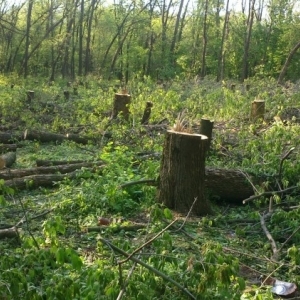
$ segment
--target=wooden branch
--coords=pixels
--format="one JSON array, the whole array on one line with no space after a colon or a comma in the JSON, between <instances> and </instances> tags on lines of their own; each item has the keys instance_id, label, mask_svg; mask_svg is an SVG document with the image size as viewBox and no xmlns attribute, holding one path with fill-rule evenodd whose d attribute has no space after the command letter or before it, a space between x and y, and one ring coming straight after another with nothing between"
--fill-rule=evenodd
<instances>
[{"instance_id":1,"label":"wooden branch","mask_svg":"<svg viewBox=\"0 0 300 300\"><path fill-rule=\"evenodd\" d=\"M260 215L260 221L262 228L271 244L273 254L272 258L277 261L278 251L275 240L274 240L272 236L268 230L265 223L265 216L269 215L268 214L266 215Z\"/></svg>"},{"instance_id":2,"label":"wooden branch","mask_svg":"<svg viewBox=\"0 0 300 300\"><path fill-rule=\"evenodd\" d=\"M285 193L295 189L299 188L299 186L293 186L288 188L287 188L283 190L278 191L274 191L264 192L258 195L254 195L248 198L243 200L243 204L247 203L248 202L259 198L263 196L271 196L277 194Z\"/></svg>"},{"instance_id":3,"label":"wooden branch","mask_svg":"<svg viewBox=\"0 0 300 300\"><path fill-rule=\"evenodd\" d=\"M137 258L133 256L134 257L130 257L130 260L139 264L144 267L158 276L171 283L174 285L186 295L191 299L197 300L196 299L196 297L189 292L186 288L165 274L149 265ZM131 254L129 254L116 246L107 240L101 237L98 239L104 244L105 244L115 251L121 254L126 257L127 257Z\"/></svg>"},{"instance_id":4,"label":"wooden branch","mask_svg":"<svg viewBox=\"0 0 300 300\"><path fill-rule=\"evenodd\" d=\"M109 226L107 227L100 226L94 227L90 227L84 228L84 231L87 232L101 232L104 230L102 229L108 228L115 233L117 233L124 230L125 231L137 231L137 230L145 228L145 225L143 224L135 224L131 225L125 225L114 227Z\"/></svg>"},{"instance_id":5,"label":"wooden branch","mask_svg":"<svg viewBox=\"0 0 300 300\"><path fill-rule=\"evenodd\" d=\"M118 263L120 264L124 263L130 259L133 255L140 251L145 247L150 244L156 239L169 228L176 222L177 222L177 219L175 219L162 230L152 238L136 249L130 254L128 255L126 259Z\"/></svg>"},{"instance_id":6,"label":"wooden branch","mask_svg":"<svg viewBox=\"0 0 300 300\"><path fill-rule=\"evenodd\" d=\"M143 179L141 180L133 181L125 183L119 186L119 188L122 188L135 185L140 184L145 184L153 186L157 186L157 180L153 179Z\"/></svg>"}]
</instances>

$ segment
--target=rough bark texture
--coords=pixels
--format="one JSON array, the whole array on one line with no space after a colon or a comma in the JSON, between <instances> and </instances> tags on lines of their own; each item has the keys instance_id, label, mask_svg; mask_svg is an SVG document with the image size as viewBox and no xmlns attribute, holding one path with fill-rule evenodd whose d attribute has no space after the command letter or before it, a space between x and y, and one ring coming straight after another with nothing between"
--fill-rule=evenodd
<instances>
[{"instance_id":1,"label":"rough bark texture","mask_svg":"<svg viewBox=\"0 0 300 300\"><path fill-rule=\"evenodd\" d=\"M5 154L4 153L1 157L0 155L0 169L8 168L12 166L15 163L16 159L16 152L9 152Z\"/></svg>"},{"instance_id":2,"label":"rough bark texture","mask_svg":"<svg viewBox=\"0 0 300 300\"><path fill-rule=\"evenodd\" d=\"M117 118L118 114L121 113L122 113L123 118L126 120L128 120L130 112L129 111L129 107L131 99L131 96L128 94L124 94L116 93L115 96L113 105L113 109L111 118L113 119Z\"/></svg>"},{"instance_id":3,"label":"rough bark texture","mask_svg":"<svg viewBox=\"0 0 300 300\"><path fill-rule=\"evenodd\" d=\"M206 168L205 171L206 175L205 180L205 190L208 194L209 198L214 197L226 201L234 203L242 203L243 200L249 197L254 194L253 188L242 172L238 170L226 169L210 168ZM252 178L250 179L254 184L258 183L258 179Z\"/></svg>"},{"instance_id":4,"label":"rough bark texture","mask_svg":"<svg viewBox=\"0 0 300 300\"><path fill-rule=\"evenodd\" d=\"M208 137L207 150L209 150L211 142L212 137L212 133L213 129L214 121L212 121L208 119L203 118L201 119L200 128L200 134Z\"/></svg>"},{"instance_id":5,"label":"rough bark texture","mask_svg":"<svg viewBox=\"0 0 300 300\"><path fill-rule=\"evenodd\" d=\"M158 197L158 201L164 204L169 208L185 213L189 211L195 199L197 200L193 207L193 212L197 215L204 215L211 212L210 206L208 201L205 197L204 190L205 164L205 156L207 140L206 136L181 132L170 131L167 131L165 140L162 160L160 170L160 177Z\"/></svg>"},{"instance_id":6,"label":"rough bark texture","mask_svg":"<svg viewBox=\"0 0 300 300\"><path fill-rule=\"evenodd\" d=\"M84 162L86 163L67 164L63 165L49 166L41 167L26 169L12 169L4 170L0 171L0 179L9 180L14 178L18 178L27 176L43 174L50 174L59 173L64 174L69 173L82 168L84 167L86 168L90 168L94 166L98 166L103 165L103 162Z\"/></svg>"}]
</instances>

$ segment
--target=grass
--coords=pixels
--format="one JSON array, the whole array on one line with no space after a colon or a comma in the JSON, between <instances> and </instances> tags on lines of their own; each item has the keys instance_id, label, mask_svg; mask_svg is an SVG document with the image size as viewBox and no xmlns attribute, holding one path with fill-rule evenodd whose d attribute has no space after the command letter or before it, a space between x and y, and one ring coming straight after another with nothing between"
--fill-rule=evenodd
<instances>
[{"instance_id":1,"label":"grass","mask_svg":"<svg viewBox=\"0 0 300 300\"><path fill-rule=\"evenodd\" d=\"M115 85L90 79L88 89L78 84L78 95L72 95L68 101L62 96L67 83L61 81L49 86L41 81L34 83L34 79L25 82L15 77L1 79L2 85L0 109L3 130L23 131L27 129L36 129L62 133L72 132L97 138L97 142L82 146L71 142L42 144L37 141L21 141L17 153L16 169L34 167L36 159L69 160L104 160L107 166L94 172L88 169L79 170L77 178L57 182L52 189L42 188L11 193L2 185L2 193L6 196L0 209L1 223L13 226L23 219L19 229L21 241L1 240L0 249L7 259L0 261L0 299L117 299L128 275L128 284L124 299L185 299L184 292L170 282L130 261L119 264L125 257L104 243L103 238L129 254L162 231L153 242L148 244L135 256L148 265L162 272L186 288L198 299L277 299L268 286L262 286L260 278L272 277L299 285L300 236L299 229L299 195L296 191L283 197L273 197L273 211L266 220L268 229L280 250L278 261L272 260L272 248L261 226L260 216L269 211L270 197L262 197L245 205L228 203L215 199L211 199L214 211L213 215L203 217L189 216L161 207L156 201L156 186L136 185L120 188L125 182L158 178L160 162L159 155L145 155L162 152L165 128L156 130L146 130L139 124L146 101L153 101L153 107L150 123L156 124L166 119L171 128L180 113L185 109L185 117L193 129L198 130L201 117L207 117L215 121L214 136L211 153L206 162L207 166L239 169L264 178L264 182L255 188L262 193L267 183L275 185L283 155L294 146L294 150L283 163L281 182L282 188L299 185L299 125L291 119L286 122L274 121L273 117L285 108L295 106L300 95L296 84L287 90L277 86L273 80L247 80L251 87L247 92L243 85L236 84L236 91L230 90L230 83L216 83L208 79L199 82L187 81L176 81L167 83L167 87L158 86L149 80L143 82L132 82L127 86L132 96L130 121L110 123L109 118ZM258 98L265 99L267 110L264 121L250 122L249 117L251 101ZM111 226L99 228L98 232L86 232L87 227L96 227L99 216L110 218ZM32 106L27 107L25 93L31 89L35 89L36 97ZM126 226L139 224L143 227L133 231L126 230ZM175 218L179 218L171 230L163 230ZM110 132L111 138L104 137L104 132Z\"/></svg>"}]
</instances>

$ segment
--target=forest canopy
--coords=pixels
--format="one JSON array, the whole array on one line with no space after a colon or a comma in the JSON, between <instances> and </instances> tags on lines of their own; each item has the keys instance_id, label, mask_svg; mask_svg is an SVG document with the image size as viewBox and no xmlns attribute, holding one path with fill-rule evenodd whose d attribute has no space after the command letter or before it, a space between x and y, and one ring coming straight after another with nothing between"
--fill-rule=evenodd
<instances>
[{"instance_id":1,"label":"forest canopy","mask_svg":"<svg viewBox=\"0 0 300 300\"><path fill-rule=\"evenodd\" d=\"M227 78L243 80L253 76L268 76L277 78L288 55L300 39L300 15L296 0L242 0L237 3L227 0L198 0L193 2L189 0L150 0L144 1L116 0L112 2L96 0L36 0L11 2L0 0L0 69L3 74L13 72L25 77L29 75L47 77L52 81L58 76L72 79L90 74L107 79L115 78L127 81L134 76L149 76L157 81L178 77L203 77L208 75L220 81ZM286 80L298 80L300 53L295 53L286 74Z\"/></svg>"}]
</instances>

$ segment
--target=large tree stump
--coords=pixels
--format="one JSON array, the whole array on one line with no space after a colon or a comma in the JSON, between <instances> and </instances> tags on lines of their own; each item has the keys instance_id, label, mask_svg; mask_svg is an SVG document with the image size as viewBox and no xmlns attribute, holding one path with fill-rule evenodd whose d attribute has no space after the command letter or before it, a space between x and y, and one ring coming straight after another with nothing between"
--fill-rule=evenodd
<instances>
[{"instance_id":1,"label":"large tree stump","mask_svg":"<svg viewBox=\"0 0 300 300\"><path fill-rule=\"evenodd\" d=\"M113 109L111 119L116 119L119 114L122 113L123 118L127 121L129 118L130 113L129 109L131 98L131 97L129 94L125 93L116 93L114 98Z\"/></svg>"},{"instance_id":2,"label":"large tree stump","mask_svg":"<svg viewBox=\"0 0 300 300\"><path fill-rule=\"evenodd\" d=\"M16 152L9 152L5 154L4 153L1 157L0 155L0 169L8 168L14 164L16 160Z\"/></svg>"},{"instance_id":3,"label":"large tree stump","mask_svg":"<svg viewBox=\"0 0 300 300\"><path fill-rule=\"evenodd\" d=\"M158 201L164 204L169 208L184 213L189 211L195 199L197 199L192 210L196 215L204 215L211 212L210 205L204 194L205 166L205 155L208 139L206 136L198 134L192 134L184 132L179 132L168 130L166 134L162 160L160 170L160 178L158 196Z\"/></svg>"}]
</instances>

